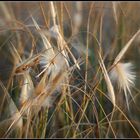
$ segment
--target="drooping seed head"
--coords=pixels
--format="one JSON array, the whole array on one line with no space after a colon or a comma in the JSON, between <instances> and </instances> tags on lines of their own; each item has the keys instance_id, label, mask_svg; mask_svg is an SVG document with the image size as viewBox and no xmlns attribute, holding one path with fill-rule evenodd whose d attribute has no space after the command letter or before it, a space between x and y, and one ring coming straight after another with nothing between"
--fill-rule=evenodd
<instances>
[{"instance_id":1,"label":"drooping seed head","mask_svg":"<svg viewBox=\"0 0 140 140\"><path fill-rule=\"evenodd\" d=\"M133 97L131 93L131 88L135 86L135 82L134 84L136 77L136 75L134 71L133 72L134 67L132 63L128 62L129 63L119 63L111 70L109 74L110 74L110 78L113 84L117 83L118 86L120 90L123 90L125 94L126 102L127 100L127 106L129 110L128 100L128 96L127 94L129 93L133 99Z\"/></svg>"}]
</instances>

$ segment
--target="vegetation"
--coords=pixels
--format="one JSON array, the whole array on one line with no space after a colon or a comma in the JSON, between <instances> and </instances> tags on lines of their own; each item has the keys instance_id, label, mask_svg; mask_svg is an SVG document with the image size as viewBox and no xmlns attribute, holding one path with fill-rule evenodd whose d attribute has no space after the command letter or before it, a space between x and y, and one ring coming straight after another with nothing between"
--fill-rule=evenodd
<instances>
[{"instance_id":1,"label":"vegetation","mask_svg":"<svg viewBox=\"0 0 140 140\"><path fill-rule=\"evenodd\" d=\"M139 107L140 91L140 84L139 75L140 69L139 60L140 30L139 25L140 19L139 14L140 2L50 2L0 2L0 85L0 137L3 138L92 138L140 138L140 111Z\"/></svg>"}]
</instances>

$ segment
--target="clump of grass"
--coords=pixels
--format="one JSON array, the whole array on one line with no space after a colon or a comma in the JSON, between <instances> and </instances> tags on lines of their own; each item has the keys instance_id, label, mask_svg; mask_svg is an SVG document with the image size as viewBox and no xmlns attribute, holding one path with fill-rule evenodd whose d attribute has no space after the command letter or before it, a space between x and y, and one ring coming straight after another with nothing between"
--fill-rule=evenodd
<instances>
[{"instance_id":1,"label":"clump of grass","mask_svg":"<svg viewBox=\"0 0 140 140\"><path fill-rule=\"evenodd\" d=\"M0 40L1 45L0 50L0 57L3 56L0 61L1 69L6 64L7 66L12 65L9 73L6 78L5 73L8 73L8 69L4 71L0 71L0 90L1 94L0 105L0 137L5 138L9 137L12 138L109 138L140 137L138 100L139 98L139 82L137 82L139 69L132 69L139 64L133 55L129 56L131 50L135 49L137 51L138 40L140 30L136 23L139 21L136 16L135 22L131 21L129 10L135 11L135 8L129 7L130 4L118 2L105 3L101 2L98 3L94 2L72 2L68 3L62 2L39 2L39 6L32 2L33 12L25 3L9 3L3 2L0 4L2 13L1 30L0 34L2 37ZM16 10L22 10L24 4L28 12L25 21L18 19ZM130 19L128 24L127 15ZM8 63L3 64L3 60ZM136 63L131 64L131 60ZM125 5L127 10L123 9ZM132 33L131 27L134 28ZM124 132L127 128L128 132ZM129 133L129 129L133 133ZM128 98L130 94L131 99ZM117 32L114 34L111 32Z\"/></svg>"}]
</instances>

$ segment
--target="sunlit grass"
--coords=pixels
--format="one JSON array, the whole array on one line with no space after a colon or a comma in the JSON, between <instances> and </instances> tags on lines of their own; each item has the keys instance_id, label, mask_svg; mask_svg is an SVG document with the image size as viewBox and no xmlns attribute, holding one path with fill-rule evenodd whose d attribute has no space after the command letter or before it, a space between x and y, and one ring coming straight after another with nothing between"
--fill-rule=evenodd
<instances>
[{"instance_id":1,"label":"sunlit grass","mask_svg":"<svg viewBox=\"0 0 140 140\"><path fill-rule=\"evenodd\" d=\"M127 138L131 137L140 138L140 117L139 100L140 96L139 85L139 75L140 71L139 62L139 55L140 33L139 25L140 19L138 14L140 6L140 3L124 2L32 2L0 2L0 69L0 91L1 95L0 102L0 137L3 138L90 138Z\"/></svg>"}]
</instances>

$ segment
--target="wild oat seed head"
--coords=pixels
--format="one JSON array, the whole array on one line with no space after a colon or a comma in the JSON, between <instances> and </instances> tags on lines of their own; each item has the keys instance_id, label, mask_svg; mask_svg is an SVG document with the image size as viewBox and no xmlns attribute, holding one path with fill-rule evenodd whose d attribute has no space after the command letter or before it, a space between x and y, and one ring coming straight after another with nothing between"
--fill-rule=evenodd
<instances>
[{"instance_id":1,"label":"wild oat seed head","mask_svg":"<svg viewBox=\"0 0 140 140\"><path fill-rule=\"evenodd\" d=\"M65 58L63 58L61 53L56 53L56 55L52 56L50 56L47 52L45 53L44 53L40 59L40 65L42 69L41 73L37 76L39 76L46 71L47 71L48 75L50 75L51 73L52 77L55 77L60 71L61 70L63 69L65 64L64 59Z\"/></svg>"},{"instance_id":2,"label":"wild oat seed head","mask_svg":"<svg viewBox=\"0 0 140 140\"><path fill-rule=\"evenodd\" d=\"M119 63L111 70L109 74L110 76L110 78L113 84L117 83L118 86L120 90L123 90L125 94L125 96L127 103L128 108L129 110L128 99L127 94L129 93L133 99L133 97L131 93L131 88L135 86L134 81L135 83L136 75L134 71L133 72L134 67L132 63L128 62L129 63Z\"/></svg>"},{"instance_id":3,"label":"wild oat seed head","mask_svg":"<svg viewBox=\"0 0 140 140\"><path fill-rule=\"evenodd\" d=\"M31 76L27 74L25 75L24 76L24 80L23 85L21 91L20 100L21 104L28 100L32 95L34 87L32 81L31 77L29 77Z\"/></svg>"}]
</instances>

